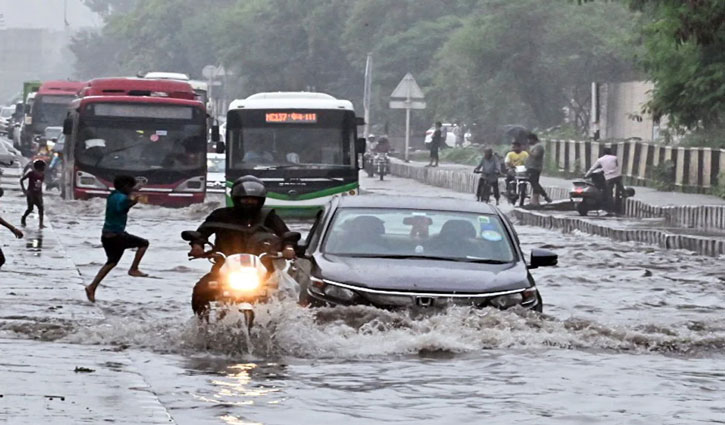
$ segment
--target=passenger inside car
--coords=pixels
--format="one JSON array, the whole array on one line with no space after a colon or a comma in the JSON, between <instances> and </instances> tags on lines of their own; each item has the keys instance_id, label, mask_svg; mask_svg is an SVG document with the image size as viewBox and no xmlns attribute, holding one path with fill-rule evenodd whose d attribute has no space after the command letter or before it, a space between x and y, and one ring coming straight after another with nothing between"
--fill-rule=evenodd
<instances>
[{"instance_id":1,"label":"passenger inside car","mask_svg":"<svg viewBox=\"0 0 725 425\"><path fill-rule=\"evenodd\" d=\"M476 232L475 228L471 222L467 220L457 219L452 219L445 222L441 228L440 232L429 241L426 253L430 255L436 255L460 258L465 258L468 256L475 256L480 250L478 245L475 241L476 236Z\"/></svg>"}]
</instances>

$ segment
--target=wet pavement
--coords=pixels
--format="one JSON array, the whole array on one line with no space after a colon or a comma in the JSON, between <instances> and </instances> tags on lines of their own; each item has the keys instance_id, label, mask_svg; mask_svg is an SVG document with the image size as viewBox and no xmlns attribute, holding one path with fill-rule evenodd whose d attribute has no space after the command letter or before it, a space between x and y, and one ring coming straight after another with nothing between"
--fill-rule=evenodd
<instances>
[{"instance_id":1,"label":"wet pavement","mask_svg":"<svg viewBox=\"0 0 725 425\"><path fill-rule=\"evenodd\" d=\"M187 245L177 237L181 230L194 228L222 199L179 210L141 206L131 211L128 230L148 238L152 244L142 266L153 278L132 278L125 274L132 257L128 253L100 288L96 306L84 301L82 285L90 280L105 259L99 240L104 201L64 202L52 195L46 197L52 228L34 231L35 218L29 219L28 239L16 241L8 231L0 235L9 262L0 273L0 364L0 423L99 423L110 416L119 423L141 423L139 416L168 421L166 411L177 424L414 423L650 424L716 423L725 417L721 396L725 390L725 274L721 260L578 234L567 234L524 226L517 227L525 249L544 246L560 254L560 266L533 272L544 298L546 314L455 308L425 318L363 307L306 309L289 302L273 302L260 312L250 335L232 313L219 323L201 325L192 317L189 301L192 285L210 267L203 261L186 261ZM381 180L361 178L367 192L471 199L471 195L456 193L397 178ZM16 223L24 201L13 193L0 200L0 214ZM40 389L61 389L80 406L61 408ZM92 373L74 372L75 365L96 370ZM295 223L295 228L304 229L310 224Z\"/></svg>"}]
</instances>

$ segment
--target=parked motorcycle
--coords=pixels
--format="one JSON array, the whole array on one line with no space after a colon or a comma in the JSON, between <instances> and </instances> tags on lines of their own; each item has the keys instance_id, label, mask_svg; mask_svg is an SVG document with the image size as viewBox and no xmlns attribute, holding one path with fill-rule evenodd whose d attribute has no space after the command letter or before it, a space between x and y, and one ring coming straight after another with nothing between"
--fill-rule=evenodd
<instances>
[{"instance_id":1,"label":"parked motorcycle","mask_svg":"<svg viewBox=\"0 0 725 425\"><path fill-rule=\"evenodd\" d=\"M284 245L296 245L300 238L300 234L296 232L288 232L283 238L267 233L254 235L253 252L227 255L213 248L200 258L207 258L213 265L211 273L204 276L194 288L192 295L192 308L197 316L208 321L210 312L220 306L219 315L220 319L229 308L235 308L242 314L247 328L251 329L254 323L256 306L267 301L280 291L281 283L286 284L285 291L294 291L293 297L298 298L297 288L290 288L286 273L290 260L286 260L281 252ZM182 239L190 242L202 239L200 233L193 231L184 231L181 235Z\"/></svg>"},{"instance_id":2,"label":"parked motorcycle","mask_svg":"<svg viewBox=\"0 0 725 425\"><path fill-rule=\"evenodd\" d=\"M570 192L570 199L575 205L576 211L582 216L587 216L589 211L605 209L606 201L605 195L606 191L606 181L601 171L596 171L587 175L582 179L572 181L572 188ZM635 195L635 189L631 187L625 187L623 191L616 190L614 196L614 203L616 207L617 213L622 213L619 210L624 203L624 199Z\"/></svg>"},{"instance_id":3,"label":"parked motorcycle","mask_svg":"<svg viewBox=\"0 0 725 425\"><path fill-rule=\"evenodd\" d=\"M529 177L526 167L522 165L523 166L516 166L513 170L509 170L509 176L507 180L506 191L506 196L510 204L515 205L518 200L519 206L523 206L528 195Z\"/></svg>"}]
</instances>

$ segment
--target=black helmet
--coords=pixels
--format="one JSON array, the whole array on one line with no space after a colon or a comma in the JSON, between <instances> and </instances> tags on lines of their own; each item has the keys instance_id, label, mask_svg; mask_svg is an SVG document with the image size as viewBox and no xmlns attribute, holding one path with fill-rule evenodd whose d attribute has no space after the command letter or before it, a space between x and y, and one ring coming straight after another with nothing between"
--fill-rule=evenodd
<instances>
[{"instance_id":1,"label":"black helmet","mask_svg":"<svg viewBox=\"0 0 725 425\"><path fill-rule=\"evenodd\" d=\"M235 181L231 189L231 197L235 208L248 212L253 212L261 209L266 199L267 192L263 181L256 177L251 175L247 175L239 178Z\"/></svg>"}]
</instances>

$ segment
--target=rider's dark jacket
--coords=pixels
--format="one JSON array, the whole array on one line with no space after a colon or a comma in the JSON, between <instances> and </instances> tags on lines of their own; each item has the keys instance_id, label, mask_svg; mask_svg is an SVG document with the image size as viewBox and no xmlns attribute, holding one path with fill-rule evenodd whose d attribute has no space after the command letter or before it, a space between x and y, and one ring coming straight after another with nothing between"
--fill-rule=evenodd
<instances>
[{"instance_id":1,"label":"rider's dark jacket","mask_svg":"<svg viewBox=\"0 0 725 425\"><path fill-rule=\"evenodd\" d=\"M271 209L264 208L253 216L245 215L232 207L216 209L210 214L197 230L204 238L193 243L203 244L213 234L217 235L214 243L215 249L227 255L238 253L255 253L253 247L252 236L261 233L272 233L281 238L289 229L282 219Z\"/></svg>"}]
</instances>

